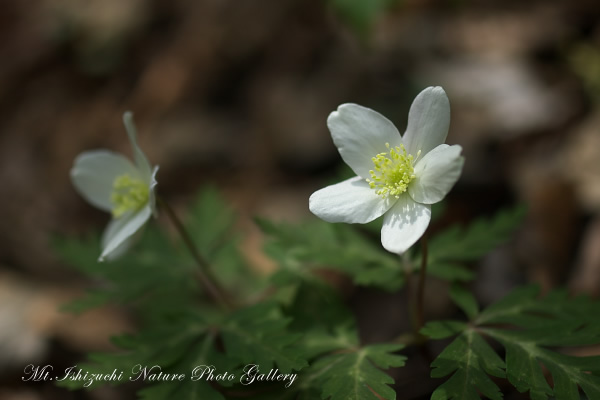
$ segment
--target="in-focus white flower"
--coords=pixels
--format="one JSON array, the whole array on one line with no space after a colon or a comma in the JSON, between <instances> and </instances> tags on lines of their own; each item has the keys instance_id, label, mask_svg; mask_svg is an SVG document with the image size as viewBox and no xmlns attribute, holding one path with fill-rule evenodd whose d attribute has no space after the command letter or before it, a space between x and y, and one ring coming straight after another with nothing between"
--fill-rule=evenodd
<instances>
[{"instance_id":1,"label":"in-focus white flower","mask_svg":"<svg viewBox=\"0 0 600 400\"><path fill-rule=\"evenodd\" d=\"M94 206L112 214L112 219L105 230L102 237L102 252L98 261L116 258L125 251L131 244L134 234L139 231L152 214L156 216L156 209L155 188L157 184L155 177L159 166L152 168L148 160L138 145L136 139L136 131L131 111L123 114L123 120L133 151L135 163L120 154L107 150L99 150L84 152L77 157L70 172L71 180L78 193Z\"/></svg>"},{"instance_id":2,"label":"in-focus white flower","mask_svg":"<svg viewBox=\"0 0 600 400\"><path fill-rule=\"evenodd\" d=\"M442 200L453 186L461 174L464 158L460 155L462 148L458 145L451 146L444 144L448 131L450 119L450 108L447 96L442 87L428 87L415 98L409 112L407 128L403 136L389 120L373 110L354 104L343 104L328 117L327 123L334 142L343 160L350 166L357 176L322 189L312 194L309 200L309 209L317 216L328 222L367 223L384 215L381 240L384 249L394 253L403 253L423 235L431 219L431 205Z\"/></svg>"}]
</instances>

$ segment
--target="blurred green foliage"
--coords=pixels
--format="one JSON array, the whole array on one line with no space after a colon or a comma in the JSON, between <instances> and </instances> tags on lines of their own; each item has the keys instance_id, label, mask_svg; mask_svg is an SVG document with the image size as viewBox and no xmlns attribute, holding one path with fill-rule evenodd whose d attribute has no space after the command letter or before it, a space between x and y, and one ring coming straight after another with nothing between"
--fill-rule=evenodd
<instances>
[{"instance_id":1,"label":"blurred green foliage","mask_svg":"<svg viewBox=\"0 0 600 400\"><path fill-rule=\"evenodd\" d=\"M149 385L137 392L141 399L152 400L181 398L224 399L247 388L238 381L247 365L256 364L264 373L276 368L282 373L302 372L302 377L287 389L282 382L260 382L253 385L249 393L260 392L259 398L314 398L314 393L327 392L333 399L364 398L364 386L348 392L350 384L356 387L361 382L389 393L392 379L375 367L401 366L405 357L392 354L403 347L397 344L361 347L353 317L336 291L312 274L311 270L301 268L294 258L278 257L282 265L279 271L267 280L254 275L237 250L237 238L233 231L236 216L214 189L203 190L190 207L185 219L185 225L196 245L214 269L214 273L238 306L232 310L226 310L211 303L194 277L196 266L179 241L166 236L155 226L150 226L134 249L122 258L110 263L96 263L98 238L72 239L63 238L55 241L55 248L65 261L94 279L95 286L85 297L66 306L66 310L79 312L108 303L127 305L140 318L139 333L112 338L120 352L91 354L88 361L78 366L89 374L106 374L116 369L128 377L132 375L132 368L155 367L152 373L187 374L184 381L166 382L141 378ZM237 380L212 382L190 379L193 369L200 366L213 366L216 374L226 372L236 375ZM260 226L280 235L280 245L286 247L294 243L298 229L278 231L270 222L262 221ZM85 380L63 379L57 384L72 389L86 387L93 388L107 383L100 380L87 385ZM355 364L350 377L325 366L332 360L341 366ZM378 260L386 254L376 252L373 245L365 242L364 246ZM326 229L321 232L327 240L332 233ZM276 257L278 251L289 251L272 245ZM127 383L126 378L110 384ZM297 256L302 251L292 250Z\"/></svg>"},{"instance_id":2,"label":"blurred green foliage","mask_svg":"<svg viewBox=\"0 0 600 400\"><path fill-rule=\"evenodd\" d=\"M378 18L382 16L384 12L400 2L400 0L328 0L331 6L344 22L348 24L360 37L368 37L372 29Z\"/></svg>"},{"instance_id":3,"label":"blurred green foliage","mask_svg":"<svg viewBox=\"0 0 600 400\"><path fill-rule=\"evenodd\" d=\"M297 224L276 223L261 218L256 222L268 237L264 250L279 266L270 277L256 276L238 251L235 215L215 189L205 189L190 205L184 223L198 249L210 264L219 283L229 292L235 306L231 309L212 303L195 277L197 267L179 240L166 235L156 226L149 226L137 245L125 257L109 263L97 263L98 237L56 239L55 248L65 261L93 279L93 289L84 297L65 308L76 313L108 303L126 305L139 321L138 332L112 338L118 352L93 354L76 368L88 374L86 379L62 378L57 384L71 389L128 383L130 376L143 385L137 395L144 400L183 399L223 400L243 394L247 399L323 399L336 400L395 399L394 380L384 370L405 365L406 357L398 354L407 344L424 344L417 335L384 343L366 345L360 342L356 321L345 301L323 271L331 271L348 276L355 285L365 285L389 291L402 289L407 275L419 270L423 256L415 250L402 257L385 252L374 229L358 230L353 225L331 224L318 220ZM435 400L478 399L480 393L494 400L503 398L498 385L489 377L505 378L521 392L530 391L532 399L578 399L578 386L591 398L600 397L600 357L573 357L553 351L554 347L600 344L599 303L583 297L571 299L563 292L554 292L540 299L536 288L521 288L481 312L473 295L457 285L475 276L467 266L510 238L525 214L519 206L461 227L451 227L430 239L428 271L431 275L454 283L449 295L469 320L430 321L420 332L434 340L457 336L433 361L432 377L452 376L432 393ZM296 377L292 383L265 379L246 386L241 379L250 365L257 365L263 375L273 370ZM234 380L191 378L203 368L212 368L213 374L234 374ZM91 374L109 374L113 371L122 372L124 379L105 382ZM490 338L505 348L505 355L500 355L486 339ZM186 375L180 380L166 381L157 377L158 372L169 376ZM546 382L541 364L553 375L554 387Z\"/></svg>"}]
</instances>

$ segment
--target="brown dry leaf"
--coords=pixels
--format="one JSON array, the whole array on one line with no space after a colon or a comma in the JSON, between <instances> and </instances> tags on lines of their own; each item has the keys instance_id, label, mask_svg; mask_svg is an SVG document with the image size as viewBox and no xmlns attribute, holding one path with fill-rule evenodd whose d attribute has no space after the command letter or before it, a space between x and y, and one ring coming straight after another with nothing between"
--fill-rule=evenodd
<instances>
[{"instance_id":1,"label":"brown dry leaf","mask_svg":"<svg viewBox=\"0 0 600 400\"><path fill-rule=\"evenodd\" d=\"M0 344L0 368L19 368L29 363L44 360L51 339L60 340L66 347L83 352L88 351L113 349L108 340L110 336L132 330L132 326L122 314L110 309L97 309L79 316L59 311L60 307L66 303L73 300L81 294L81 290L75 289L72 284L65 287L48 284L38 284L29 282L18 276L4 272L0 276Z\"/></svg>"},{"instance_id":2,"label":"brown dry leaf","mask_svg":"<svg viewBox=\"0 0 600 400\"><path fill-rule=\"evenodd\" d=\"M573 182L579 203L588 211L595 212L600 211L600 108L596 108L586 119L567 136L564 151L562 155L562 167L560 171L563 176Z\"/></svg>"},{"instance_id":3,"label":"brown dry leaf","mask_svg":"<svg viewBox=\"0 0 600 400\"><path fill-rule=\"evenodd\" d=\"M582 240L578 263L577 264L569 286L575 293L588 293L596 296L600 295L600 216L596 216L594 220L590 223L585 232Z\"/></svg>"}]
</instances>

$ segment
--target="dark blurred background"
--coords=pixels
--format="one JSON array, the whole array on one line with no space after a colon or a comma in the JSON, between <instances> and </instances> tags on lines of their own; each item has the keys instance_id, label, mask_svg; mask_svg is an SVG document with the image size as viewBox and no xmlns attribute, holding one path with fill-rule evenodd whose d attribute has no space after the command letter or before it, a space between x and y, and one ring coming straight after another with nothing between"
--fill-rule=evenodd
<instances>
[{"instance_id":1,"label":"dark blurred background","mask_svg":"<svg viewBox=\"0 0 600 400\"><path fill-rule=\"evenodd\" d=\"M255 214L290 221L308 218L307 199L312 192L335 179L342 164L325 125L327 115L343 102L354 102L376 109L404 129L411 99L426 86L443 85L451 101L452 119L448 143L463 145L466 162L463 176L448 199L449 222L465 222L517 203L525 203L530 211L516 239L483 259L475 289L482 301L492 301L517 283L538 282L545 291L558 286L598 296L600 284L600 5L596 0L484 1L458 0L230 0L3 0L0 8L0 268L0 400L128 398L128 394L106 388L95 393L69 393L48 383L22 383L23 367L31 362L64 366L76 364L86 351L109 349L108 336L132 329L129 319L118 310L107 309L77 317L58 312L56 308L82 291L86 281L58 261L51 248L51 234L79 235L103 228L109 216L90 207L74 191L67 176L75 156L86 149L107 148L131 155L120 117L125 110L135 111L140 143L153 164L160 164L159 189L181 212L199 187L209 182L221 189L240 214L240 228L247 234L242 251L257 270L268 271L274 267L261 253L262 237L250 218Z\"/></svg>"}]
</instances>

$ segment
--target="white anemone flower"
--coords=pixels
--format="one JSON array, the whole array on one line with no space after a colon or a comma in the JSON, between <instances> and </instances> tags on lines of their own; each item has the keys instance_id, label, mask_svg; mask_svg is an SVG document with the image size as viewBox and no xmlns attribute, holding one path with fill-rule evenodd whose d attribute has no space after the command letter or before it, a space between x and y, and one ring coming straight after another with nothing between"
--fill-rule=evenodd
<instances>
[{"instance_id":1,"label":"white anemone flower","mask_svg":"<svg viewBox=\"0 0 600 400\"><path fill-rule=\"evenodd\" d=\"M138 145L136 139L136 131L131 111L123 114L123 121L132 147L135 163L124 156L108 150L95 150L82 153L75 159L74 164L70 172L71 179L76 191L92 205L100 209L112 213L112 219L104 231L102 238L102 251L98 261L116 258L129 248L135 234L139 231L152 215L156 216L156 209L155 188L157 184L155 177L159 166L152 168L148 160Z\"/></svg>"},{"instance_id":2,"label":"white anemone flower","mask_svg":"<svg viewBox=\"0 0 600 400\"><path fill-rule=\"evenodd\" d=\"M431 205L442 200L457 181L461 173L464 159L460 154L463 149L458 145L450 146L444 143L448 133L450 118L449 101L442 87L429 87L422 91L415 99L410 109L406 131L403 136L388 119L373 110L354 104L343 104L328 117L327 123L334 142L344 162L350 166L357 176L317 191L310 196L309 205L311 212L327 222L368 223L383 215L381 241L384 248L393 253L401 254L413 245L424 233L431 219Z\"/></svg>"}]
</instances>

